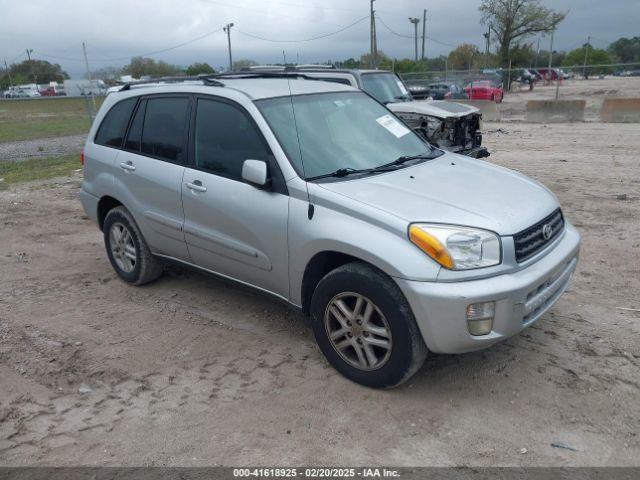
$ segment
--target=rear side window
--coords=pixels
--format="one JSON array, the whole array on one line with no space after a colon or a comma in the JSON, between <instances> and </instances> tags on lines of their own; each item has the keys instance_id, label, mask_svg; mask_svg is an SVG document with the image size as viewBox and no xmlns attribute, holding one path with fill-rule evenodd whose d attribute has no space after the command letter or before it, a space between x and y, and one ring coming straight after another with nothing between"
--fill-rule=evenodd
<instances>
[{"instance_id":1,"label":"rear side window","mask_svg":"<svg viewBox=\"0 0 640 480\"><path fill-rule=\"evenodd\" d=\"M189 99L185 97L160 97L158 98L151 98L147 100L143 126L141 151L145 154L176 163L182 163L184 159L184 152L185 134Z\"/></svg>"},{"instance_id":2,"label":"rear side window","mask_svg":"<svg viewBox=\"0 0 640 480\"><path fill-rule=\"evenodd\" d=\"M93 141L97 144L119 148L121 147L130 117L138 98L130 98L119 102L114 105L105 116Z\"/></svg>"},{"instance_id":3,"label":"rear side window","mask_svg":"<svg viewBox=\"0 0 640 480\"><path fill-rule=\"evenodd\" d=\"M127 138L125 142L125 149L130 151L139 152L141 147L141 142L143 125L146 106L146 100L142 100L137 109L131 124Z\"/></svg>"},{"instance_id":4,"label":"rear side window","mask_svg":"<svg viewBox=\"0 0 640 480\"><path fill-rule=\"evenodd\" d=\"M196 166L210 172L234 179L240 180L243 162L248 159L269 161L269 151L265 145L261 135L245 113L238 108L227 103L213 100L199 99L197 105L195 133L195 152Z\"/></svg>"}]
</instances>

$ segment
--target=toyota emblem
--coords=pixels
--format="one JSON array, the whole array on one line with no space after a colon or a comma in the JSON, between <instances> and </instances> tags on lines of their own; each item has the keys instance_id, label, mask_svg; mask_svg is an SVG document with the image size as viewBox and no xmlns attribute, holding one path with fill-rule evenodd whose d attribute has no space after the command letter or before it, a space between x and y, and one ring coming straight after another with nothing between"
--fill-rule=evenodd
<instances>
[{"instance_id":1,"label":"toyota emblem","mask_svg":"<svg viewBox=\"0 0 640 480\"><path fill-rule=\"evenodd\" d=\"M542 234L544 239L547 240L552 236L552 229L550 225L551 224L545 224L542 228Z\"/></svg>"}]
</instances>

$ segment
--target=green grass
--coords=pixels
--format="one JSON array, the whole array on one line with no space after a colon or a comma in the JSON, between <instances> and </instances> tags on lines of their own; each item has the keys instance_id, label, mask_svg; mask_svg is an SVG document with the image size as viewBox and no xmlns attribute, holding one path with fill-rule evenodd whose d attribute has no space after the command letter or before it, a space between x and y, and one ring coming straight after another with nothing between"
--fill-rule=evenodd
<instances>
[{"instance_id":1,"label":"green grass","mask_svg":"<svg viewBox=\"0 0 640 480\"><path fill-rule=\"evenodd\" d=\"M4 181L0 182L0 189L4 189L11 184L36 180L41 180L61 176L68 176L75 170L81 168L79 154L68 155L21 161L12 161L0 162L0 178L4 178Z\"/></svg>"},{"instance_id":2,"label":"green grass","mask_svg":"<svg viewBox=\"0 0 640 480\"><path fill-rule=\"evenodd\" d=\"M0 101L0 143L85 133L89 130L90 126L86 106L86 100L82 98L43 98L37 99ZM102 102L103 98L95 98L97 109Z\"/></svg>"}]
</instances>

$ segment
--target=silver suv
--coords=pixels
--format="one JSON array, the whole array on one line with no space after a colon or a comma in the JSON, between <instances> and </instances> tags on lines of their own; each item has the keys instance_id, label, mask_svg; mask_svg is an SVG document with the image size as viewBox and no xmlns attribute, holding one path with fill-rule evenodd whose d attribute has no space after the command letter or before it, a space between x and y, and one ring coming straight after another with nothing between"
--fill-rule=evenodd
<instances>
[{"instance_id":1,"label":"silver suv","mask_svg":"<svg viewBox=\"0 0 640 480\"><path fill-rule=\"evenodd\" d=\"M329 362L350 380L373 387L393 387L408 379L422 364L428 352L459 353L488 347L517 333L540 318L566 290L577 263L580 239L576 230L565 219L555 196L542 185L510 170L432 147L380 103L353 87L320 81L288 78L262 78L258 74L233 77L207 78L175 84L133 85L106 96L85 144L81 200L86 213L102 228L108 258L120 278L137 286L160 277L164 258L180 262L265 291L310 314L317 343Z\"/></svg>"}]
</instances>

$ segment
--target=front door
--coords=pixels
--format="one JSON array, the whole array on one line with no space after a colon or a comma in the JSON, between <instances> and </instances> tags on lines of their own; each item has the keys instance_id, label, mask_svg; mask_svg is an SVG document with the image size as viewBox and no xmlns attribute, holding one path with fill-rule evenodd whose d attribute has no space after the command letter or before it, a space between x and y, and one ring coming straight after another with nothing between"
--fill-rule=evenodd
<instances>
[{"instance_id":1,"label":"front door","mask_svg":"<svg viewBox=\"0 0 640 480\"><path fill-rule=\"evenodd\" d=\"M182 197L185 216L184 233L191 259L194 264L287 298L289 290L287 228L289 199L284 184L275 174L277 167L264 138L247 112L235 103L210 97L201 97L196 100L196 108L193 126L193 163L185 169L182 185ZM243 161L248 159L263 160L268 163L274 183L268 188L257 188L242 181L241 174Z\"/></svg>"}]
</instances>

